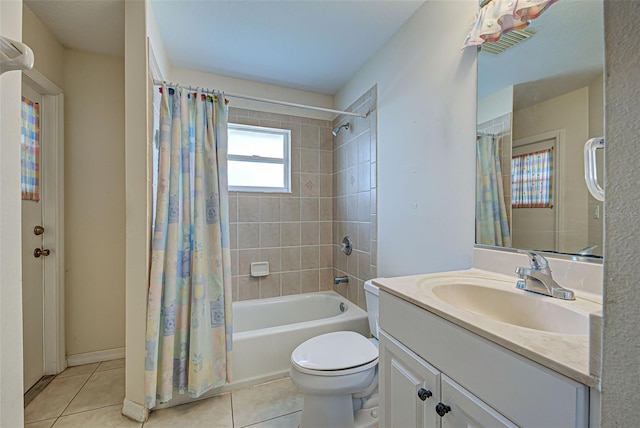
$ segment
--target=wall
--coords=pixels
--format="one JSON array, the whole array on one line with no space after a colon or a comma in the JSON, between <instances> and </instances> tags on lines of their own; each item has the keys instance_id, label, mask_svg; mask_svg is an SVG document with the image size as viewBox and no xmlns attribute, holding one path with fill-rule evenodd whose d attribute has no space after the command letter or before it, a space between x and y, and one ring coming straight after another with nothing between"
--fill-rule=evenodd
<instances>
[{"instance_id":1,"label":"wall","mask_svg":"<svg viewBox=\"0 0 640 428\"><path fill-rule=\"evenodd\" d=\"M291 130L292 194L270 193L230 192L229 198L232 265L234 300L241 300L271 297L332 289L333 262L332 257L332 160L333 137L331 133L331 122L312 118L243 109L232 107L229 114L229 122ZM271 275L261 278L250 277L250 262L269 261Z\"/></svg>"},{"instance_id":2,"label":"wall","mask_svg":"<svg viewBox=\"0 0 640 428\"><path fill-rule=\"evenodd\" d=\"M23 425L23 378L22 327L21 250L20 146L14 143L20 140L21 88L21 72L11 71L0 75L0 168L2 175L0 182L0 364L0 427L19 427ZM22 1L0 1L0 35L20 41L22 30Z\"/></svg>"},{"instance_id":3,"label":"wall","mask_svg":"<svg viewBox=\"0 0 640 428\"><path fill-rule=\"evenodd\" d=\"M635 31L640 10L640 2L630 1L604 0L605 22L606 81L605 102L606 122L605 126L607 142L605 165L606 184L605 219L604 306L602 379L602 427L635 426L640 418L640 408L637 404L637 394L640 381L640 338L637 327L640 322L640 289L638 285L640 270L637 255L640 250L640 228L637 223L640 210L640 189L637 184L640 180L640 153L638 149L638 137L640 133L640 86L638 80L640 58L637 54L637 48L640 44L640 33Z\"/></svg>"},{"instance_id":4,"label":"wall","mask_svg":"<svg viewBox=\"0 0 640 428\"><path fill-rule=\"evenodd\" d=\"M124 270L125 266L124 127L124 65L123 58L66 50L64 55L65 67L65 200L66 288L66 337L67 355L124 347L125 301Z\"/></svg>"},{"instance_id":5,"label":"wall","mask_svg":"<svg viewBox=\"0 0 640 428\"><path fill-rule=\"evenodd\" d=\"M492 94L478 100L477 113L477 123L480 124L504 115L511 114L513 110L514 86L509 86Z\"/></svg>"},{"instance_id":6,"label":"wall","mask_svg":"<svg viewBox=\"0 0 640 428\"><path fill-rule=\"evenodd\" d=\"M33 54L35 58L33 67L61 88L64 86L64 48L51 32L29 8L24 4L22 10L22 36L25 43L33 50Z\"/></svg>"},{"instance_id":7,"label":"wall","mask_svg":"<svg viewBox=\"0 0 640 428\"><path fill-rule=\"evenodd\" d=\"M354 303L365 309L364 281L377 277L377 223L376 219L377 207L376 177L377 167L377 88L374 86L348 107L347 111L370 114L367 118L339 116L333 122L334 127L349 122L349 129L343 128L335 139L335 148L333 152L333 184L334 188L333 209L333 256L334 276L348 276L349 280L347 284L340 284L334 288ZM346 236L351 236L354 251L349 255L344 254L341 250L342 238Z\"/></svg>"},{"instance_id":8,"label":"wall","mask_svg":"<svg viewBox=\"0 0 640 428\"><path fill-rule=\"evenodd\" d=\"M589 128L589 94L588 87L580 89L514 112L513 125L513 136L514 144L520 139L556 130L564 130L564 140L563 147L558 149L558 155L562 156L561 164L558 172L561 176L561 189L558 194L557 207L562 209L565 227L560 231L564 245L557 249L563 251L574 252L588 245L588 221L587 217L588 205L587 191L584 181L584 165L583 148L588 136Z\"/></svg>"},{"instance_id":9,"label":"wall","mask_svg":"<svg viewBox=\"0 0 640 428\"><path fill-rule=\"evenodd\" d=\"M475 178L476 53L474 49L460 50L460 46L469 29L470 18L477 12L477 1L471 0L450 2L427 0L405 24L348 82L335 96L335 108L345 108L374 85L378 84L378 151L377 155L378 243L378 276L390 276L468 268L471 264L474 235Z\"/></svg>"}]
</instances>

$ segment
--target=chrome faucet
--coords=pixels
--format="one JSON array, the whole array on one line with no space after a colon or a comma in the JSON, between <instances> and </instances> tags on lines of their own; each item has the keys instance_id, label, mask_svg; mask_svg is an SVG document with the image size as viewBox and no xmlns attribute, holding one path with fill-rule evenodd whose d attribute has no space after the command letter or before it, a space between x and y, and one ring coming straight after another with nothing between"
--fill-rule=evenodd
<instances>
[{"instance_id":1,"label":"chrome faucet","mask_svg":"<svg viewBox=\"0 0 640 428\"><path fill-rule=\"evenodd\" d=\"M334 277L334 284L337 285L341 283L348 283L349 281L349 279L347 275L340 277Z\"/></svg>"},{"instance_id":2,"label":"chrome faucet","mask_svg":"<svg viewBox=\"0 0 640 428\"><path fill-rule=\"evenodd\" d=\"M519 289L557 298L565 300L575 300L574 292L570 290L566 289L561 286L552 278L552 274L546 258L536 252L519 250L517 251L528 255L530 262L530 268L516 267L515 273L517 274L518 278L516 286Z\"/></svg>"}]
</instances>

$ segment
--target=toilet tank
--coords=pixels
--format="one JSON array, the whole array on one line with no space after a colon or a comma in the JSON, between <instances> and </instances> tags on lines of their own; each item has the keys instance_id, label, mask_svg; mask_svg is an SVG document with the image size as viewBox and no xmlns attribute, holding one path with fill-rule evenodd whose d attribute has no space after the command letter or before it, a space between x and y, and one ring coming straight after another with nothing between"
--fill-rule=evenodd
<instances>
[{"instance_id":1,"label":"toilet tank","mask_svg":"<svg viewBox=\"0 0 640 428\"><path fill-rule=\"evenodd\" d=\"M378 338L378 330L379 308L379 288L371 282L373 280L369 280L364 283L365 294L366 300L366 306L368 315L370 330L371 334L376 338Z\"/></svg>"}]
</instances>

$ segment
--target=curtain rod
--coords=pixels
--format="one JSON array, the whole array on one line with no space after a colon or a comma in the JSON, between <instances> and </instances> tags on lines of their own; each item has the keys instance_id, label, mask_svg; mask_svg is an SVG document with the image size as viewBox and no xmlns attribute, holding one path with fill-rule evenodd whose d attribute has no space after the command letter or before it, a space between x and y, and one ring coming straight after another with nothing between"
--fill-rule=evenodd
<instances>
[{"instance_id":1,"label":"curtain rod","mask_svg":"<svg viewBox=\"0 0 640 428\"><path fill-rule=\"evenodd\" d=\"M217 92L205 91L203 89L202 93L211 95L215 95L221 92L226 96L224 97L248 100L264 103L272 104L290 107L294 108L312 110L337 114L342 115L358 117L363 118L367 118L369 113L363 114L338 110L331 109L288 102L256 97L230 93L222 91ZM167 83L159 80L154 79L153 84L160 87L163 83L167 85L168 87L184 89L192 91L194 87L188 86L176 85Z\"/></svg>"}]
</instances>

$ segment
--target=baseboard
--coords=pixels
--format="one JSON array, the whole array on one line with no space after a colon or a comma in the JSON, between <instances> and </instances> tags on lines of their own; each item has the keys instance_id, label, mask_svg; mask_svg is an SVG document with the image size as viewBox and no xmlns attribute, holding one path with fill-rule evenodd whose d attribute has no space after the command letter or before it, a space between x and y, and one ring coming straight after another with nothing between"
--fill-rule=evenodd
<instances>
[{"instance_id":1,"label":"baseboard","mask_svg":"<svg viewBox=\"0 0 640 428\"><path fill-rule=\"evenodd\" d=\"M149 409L141 405L129 400L125 398L123 405L122 414L127 417L137 422L141 422L143 423L147 421L149 416Z\"/></svg>"},{"instance_id":2,"label":"baseboard","mask_svg":"<svg viewBox=\"0 0 640 428\"><path fill-rule=\"evenodd\" d=\"M117 348L85 353L70 355L67 356L67 364L69 367L93 363L125 358L125 347L121 348Z\"/></svg>"}]
</instances>

